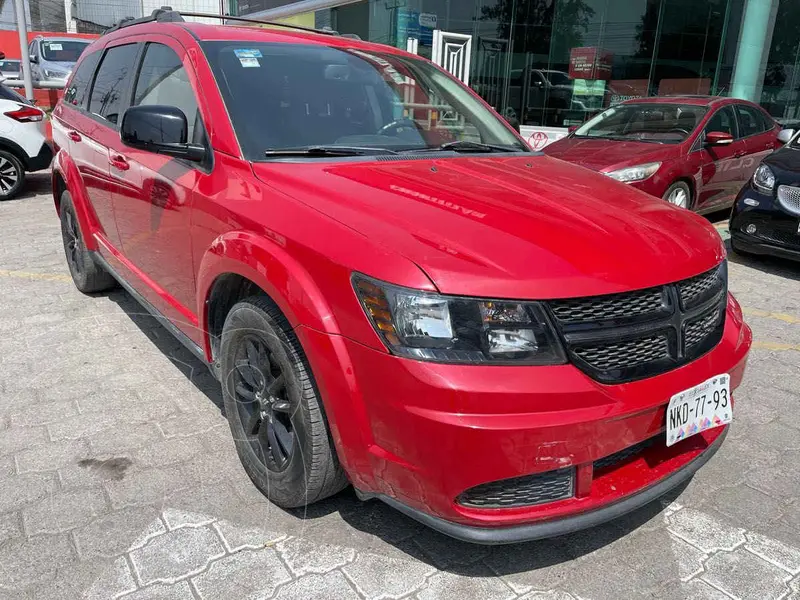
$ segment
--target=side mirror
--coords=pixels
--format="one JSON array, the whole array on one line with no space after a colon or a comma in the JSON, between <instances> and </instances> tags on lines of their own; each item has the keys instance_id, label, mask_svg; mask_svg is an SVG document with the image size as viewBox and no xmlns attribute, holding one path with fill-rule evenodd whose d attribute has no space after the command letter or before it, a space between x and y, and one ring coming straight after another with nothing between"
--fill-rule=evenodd
<instances>
[{"instance_id":1,"label":"side mirror","mask_svg":"<svg viewBox=\"0 0 800 600\"><path fill-rule=\"evenodd\" d=\"M38 59L36 55L31 54L29 58L30 62L36 64L34 63L38 63Z\"/></svg>"},{"instance_id":2,"label":"side mirror","mask_svg":"<svg viewBox=\"0 0 800 600\"><path fill-rule=\"evenodd\" d=\"M777 141L781 143L781 144L785 144L791 141L791 139L795 136L796 132L794 129L783 129L778 133L777 137Z\"/></svg>"},{"instance_id":3,"label":"side mirror","mask_svg":"<svg viewBox=\"0 0 800 600\"><path fill-rule=\"evenodd\" d=\"M707 133L705 137L705 144L708 146L722 146L731 144L735 141L732 135L726 132L713 131Z\"/></svg>"},{"instance_id":4,"label":"side mirror","mask_svg":"<svg viewBox=\"0 0 800 600\"><path fill-rule=\"evenodd\" d=\"M147 151L182 158L193 161L202 161L206 155L206 149L202 145L187 143L187 135L188 129L186 116L178 107L159 105L134 106L126 110L123 116L120 132L121 140L125 145Z\"/></svg>"},{"instance_id":5,"label":"side mirror","mask_svg":"<svg viewBox=\"0 0 800 600\"><path fill-rule=\"evenodd\" d=\"M1 51L0 52L0 60L4 60L5 58L5 53Z\"/></svg>"},{"instance_id":6,"label":"side mirror","mask_svg":"<svg viewBox=\"0 0 800 600\"><path fill-rule=\"evenodd\" d=\"M520 123L517 117L513 115L508 115L504 117L504 118L519 135L520 132Z\"/></svg>"},{"instance_id":7,"label":"side mirror","mask_svg":"<svg viewBox=\"0 0 800 600\"><path fill-rule=\"evenodd\" d=\"M573 134L578 128L578 126L576 125L572 125L568 127L568 134Z\"/></svg>"}]
</instances>

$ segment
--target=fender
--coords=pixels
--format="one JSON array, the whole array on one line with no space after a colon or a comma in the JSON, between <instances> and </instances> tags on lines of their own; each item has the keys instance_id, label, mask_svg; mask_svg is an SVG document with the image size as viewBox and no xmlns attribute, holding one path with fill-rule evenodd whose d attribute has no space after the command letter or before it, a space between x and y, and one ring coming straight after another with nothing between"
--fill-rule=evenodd
<instances>
[{"instance_id":1,"label":"fender","mask_svg":"<svg viewBox=\"0 0 800 600\"><path fill-rule=\"evenodd\" d=\"M97 229L96 223L81 176L73 160L64 150L60 148L53 163L52 174L52 185L54 201L57 213L60 209L59 187L56 180L59 175L65 182L67 191L71 194L72 200L87 250L92 251L98 251L98 245L94 235Z\"/></svg>"},{"instance_id":2,"label":"fender","mask_svg":"<svg viewBox=\"0 0 800 600\"><path fill-rule=\"evenodd\" d=\"M330 306L309 273L276 241L252 232L234 230L217 237L203 256L198 270L197 291L197 304L203 330L208 328L208 299L218 277L227 274L237 274L252 281L268 294L279 307L293 328L301 324L325 333L339 334L340 330ZM206 334L204 343L206 355L211 358L210 339Z\"/></svg>"}]
</instances>

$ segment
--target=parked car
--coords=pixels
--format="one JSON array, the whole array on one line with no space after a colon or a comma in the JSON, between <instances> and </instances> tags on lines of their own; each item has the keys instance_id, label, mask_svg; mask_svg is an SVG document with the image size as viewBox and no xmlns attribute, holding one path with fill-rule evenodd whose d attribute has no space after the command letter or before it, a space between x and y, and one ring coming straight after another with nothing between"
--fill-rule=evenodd
<instances>
[{"instance_id":1,"label":"parked car","mask_svg":"<svg viewBox=\"0 0 800 600\"><path fill-rule=\"evenodd\" d=\"M0 83L0 201L11 199L17 195L23 188L27 172L45 169L49 166L53 155L52 150L47 141L44 125L45 113L15 91Z\"/></svg>"},{"instance_id":2,"label":"parked car","mask_svg":"<svg viewBox=\"0 0 800 600\"><path fill-rule=\"evenodd\" d=\"M81 54L90 44L90 40L67 37L49 37L37 36L29 45L31 68L31 74L34 84L39 84L44 82L53 83L65 83Z\"/></svg>"},{"instance_id":3,"label":"parked car","mask_svg":"<svg viewBox=\"0 0 800 600\"><path fill-rule=\"evenodd\" d=\"M724 209L731 206L739 190L752 175L761 159L781 145L776 138L781 128L768 113L755 104L737 99L698 96L657 97L627 101L607 109L566 137L545 147L543 151L548 155L592 169L681 207L703 213Z\"/></svg>"},{"instance_id":4,"label":"parked car","mask_svg":"<svg viewBox=\"0 0 800 600\"><path fill-rule=\"evenodd\" d=\"M164 10L106 33L84 53L54 115L53 191L70 272L78 290L95 294L120 282L220 379L226 412L241 461L256 486L277 505L294 508L320 500L352 483L361 499L378 498L444 533L473 542L502 543L555 535L597 524L645 504L689 478L720 447L732 416L731 393L741 382L752 337L738 304L728 292L724 245L706 219L654 200L611 179L530 151L520 136L466 86L429 61L394 48L329 34L182 22L179 13Z\"/></svg>"},{"instance_id":5,"label":"parked car","mask_svg":"<svg viewBox=\"0 0 800 600\"><path fill-rule=\"evenodd\" d=\"M785 146L763 159L752 177L739 193L731 215L729 226L732 249L743 254L767 254L800 261L800 139L800 133L786 128L778 136Z\"/></svg>"},{"instance_id":6,"label":"parked car","mask_svg":"<svg viewBox=\"0 0 800 600\"><path fill-rule=\"evenodd\" d=\"M22 76L21 71L21 61L14 59L0 59L0 81L7 83L21 80Z\"/></svg>"}]
</instances>

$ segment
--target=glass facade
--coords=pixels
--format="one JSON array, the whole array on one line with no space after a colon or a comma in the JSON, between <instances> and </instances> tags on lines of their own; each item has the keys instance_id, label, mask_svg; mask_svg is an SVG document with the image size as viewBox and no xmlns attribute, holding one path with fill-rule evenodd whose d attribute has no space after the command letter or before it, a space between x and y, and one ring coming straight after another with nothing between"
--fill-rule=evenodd
<instances>
[{"instance_id":1,"label":"glass facade","mask_svg":"<svg viewBox=\"0 0 800 600\"><path fill-rule=\"evenodd\" d=\"M309 12L310 1L296 5L306 13L291 17L319 27L330 27L342 33L354 33L367 40L409 49L436 61L465 80L500 113L516 118L523 126L563 128L583 122L607 106L629 98L671 94L734 95L758 102L780 121L800 120L800 0L365 0Z\"/></svg>"}]
</instances>

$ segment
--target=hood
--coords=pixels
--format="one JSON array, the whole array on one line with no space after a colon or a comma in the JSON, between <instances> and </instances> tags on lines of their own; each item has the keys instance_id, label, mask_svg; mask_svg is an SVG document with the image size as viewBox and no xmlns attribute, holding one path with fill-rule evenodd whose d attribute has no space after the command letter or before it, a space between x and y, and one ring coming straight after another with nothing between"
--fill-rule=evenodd
<instances>
[{"instance_id":1,"label":"hood","mask_svg":"<svg viewBox=\"0 0 800 600\"><path fill-rule=\"evenodd\" d=\"M798 185L800 182L800 148L787 145L765 157L762 162L770 167L773 171L776 177L778 184L789 185Z\"/></svg>"},{"instance_id":2,"label":"hood","mask_svg":"<svg viewBox=\"0 0 800 600\"><path fill-rule=\"evenodd\" d=\"M608 170L650 162L662 161L673 153L678 146L634 141L624 141L567 137L546 146L543 150L547 155L597 171Z\"/></svg>"},{"instance_id":3,"label":"hood","mask_svg":"<svg viewBox=\"0 0 800 600\"><path fill-rule=\"evenodd\" d=\"M42 68L56 69L60 69L66 72L70 72L75 66L76 62L72 61L51 61L43 59L41 63Z\"/></svg>"},{"instance_id":4,"label":"hood","mask_svg":"<svg viewBox=\"0 0 800 600\"><path fill-rule=\"evenodd\" d=\"M545 299L610 293L643 288L683 279L710 269L725 256L720 237L707 221L688 211L680 209L605 177L541 155L510 157L467 157L361 161L254 163L253 170L262 181L363 234L380 247L402 254L418 265L442 293L505 298ZM377 264L372 276L385 279Z\"/></svg>"}]
</instances>

